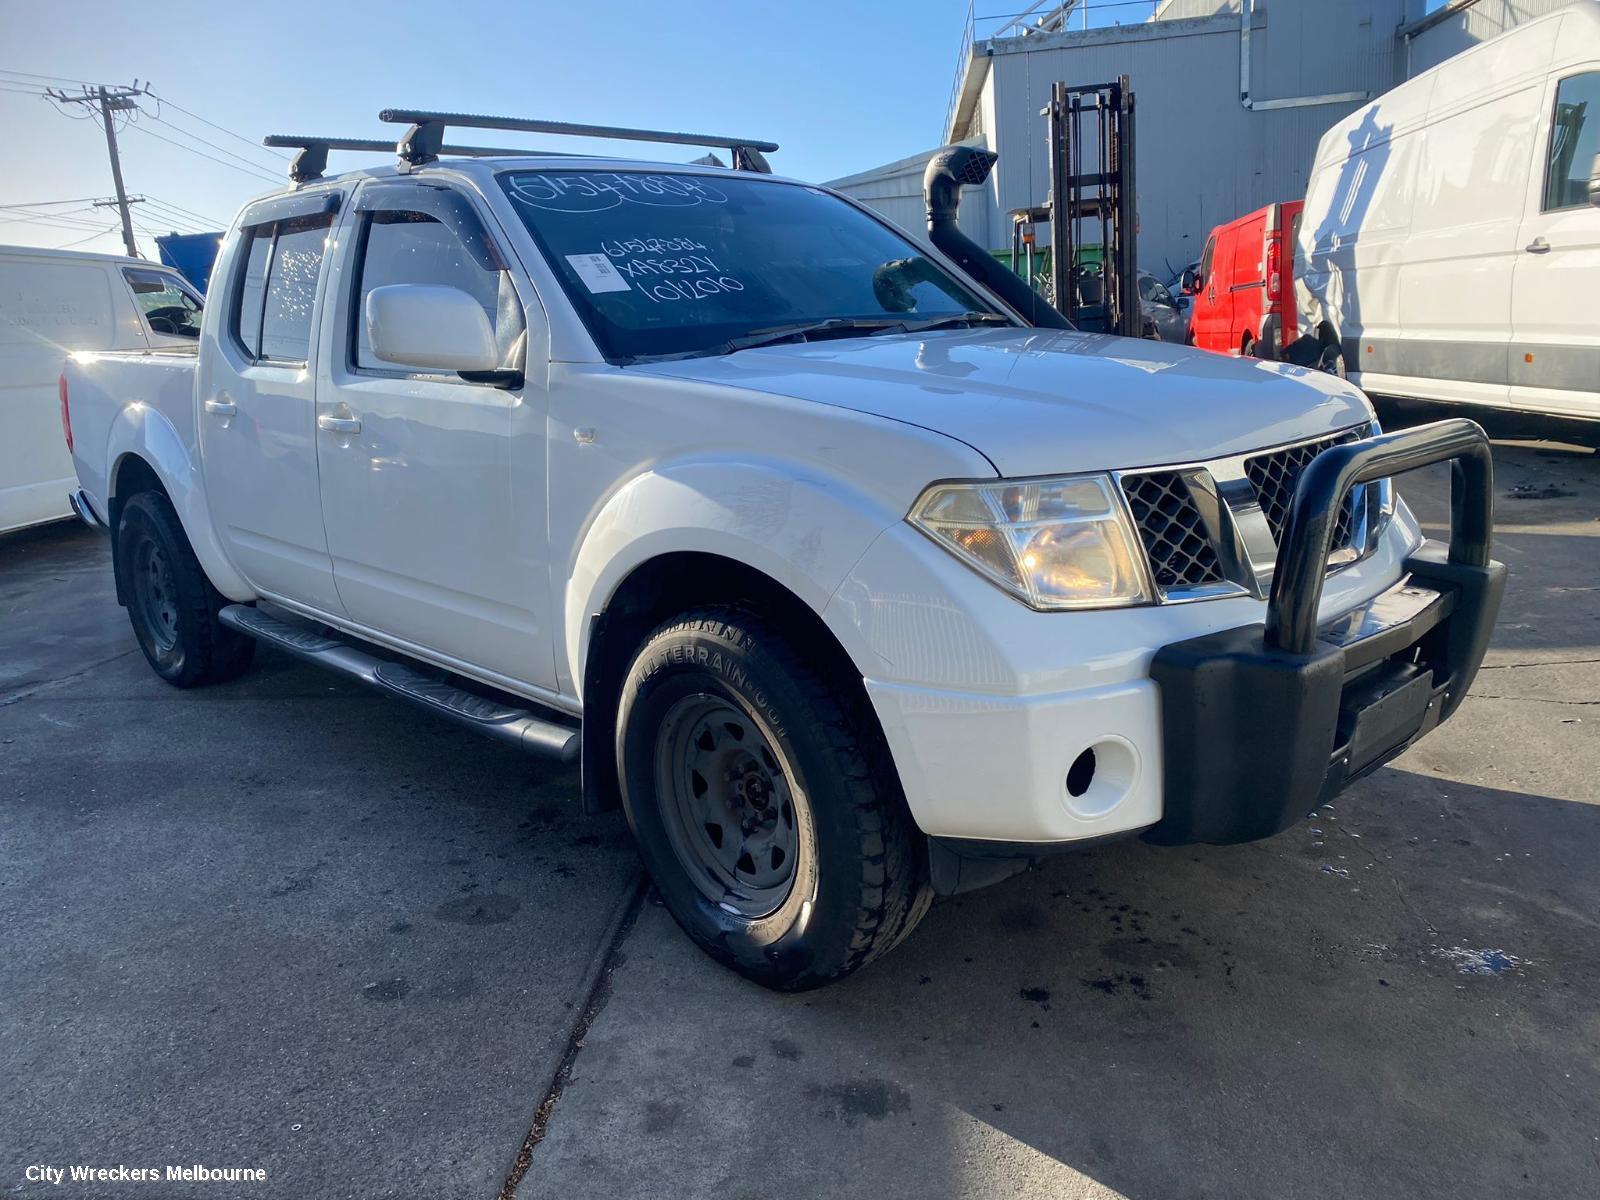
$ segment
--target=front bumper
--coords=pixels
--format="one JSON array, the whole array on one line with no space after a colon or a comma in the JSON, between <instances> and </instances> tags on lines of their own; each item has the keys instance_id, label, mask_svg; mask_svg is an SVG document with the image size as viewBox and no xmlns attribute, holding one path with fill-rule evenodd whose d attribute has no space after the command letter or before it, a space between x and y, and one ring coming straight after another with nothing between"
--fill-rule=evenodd
<instances>
[{"instance_id":1,"label":"front bumper","mask_svg":"<svg viewBox=\"0 0 1600 1200\"><path fill-rule=\"evenodd\" d=\"M1284 535L1270 603L1236 599L1069 615L1028 613L938 555L915 555L915 543L893 538L861 562L840 599L867 644L904 672L898 680L868 677L867 684L916 819L932 841L940 891L1004 873L997 865L1134 833L1165 843L1245 841L1277 833L1342 787L1401 752L1457 708L1481 661L1504 587L1504 568L1488 559L1491 482L1487 441L1472 422L1454 421L1331 448L1303 472ZM1423 541L1403 507L1374 557L1331 577L1324 570L1340 498L1351 485L1447 459L1456 461L1451 544ZM1095 751L1097 774L1085 793L1071 792L1070 767L1086 748ZM993 690L978 691L972 681L993 679Z\"/></svg>"},{"instance_id":2,"label":"front bumper","mask_svg":"<svg viewBox=\"0 0 1600 1200\"><path fill-rule=\"evenodd\" d=\"M1492 500L1492 469L1487 440L1473 421L1454 420L1328 449L1307 467L1299 482L1287 524L1265 624L1218 632L1164 646L1152 661L1151 675L1161 690L1161 727L1167 767L1161 820L1143 835L1165 844L1244 842L1278 833L1347 785L1390 760L1455 712L1481 664L1503 595L1506 569L1488 557ZM1354 484L1444 461L1453 463L1451 543L1426 542L1406 561L1402 583L1328 625L1315 623L1333 520L1341 497Z\"/></svg>"}]
</instances>

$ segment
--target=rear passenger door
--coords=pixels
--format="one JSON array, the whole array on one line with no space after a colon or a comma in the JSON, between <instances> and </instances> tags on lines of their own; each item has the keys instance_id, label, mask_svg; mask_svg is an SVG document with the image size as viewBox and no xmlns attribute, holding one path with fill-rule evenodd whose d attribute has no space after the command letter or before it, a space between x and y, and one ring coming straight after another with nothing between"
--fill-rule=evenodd
<instances>
[{"instance_id":1,"label":"rear passenger door","mask_svg":"<svg viewBox=\"0 0 1600 1200\"><path fill-rule=\"evenodd\" d=\"M1509 357L1510 400L1513 405L1545 412L1600 417L1600 218L1600 208L1588 203L1587 185L1600 145L1600 62L1549 81L1546 108L1551 120L1543 135L1541 164L1530 190L1527 213L1521 227L1512 298L1512 338Z\"/></svg>"},{"instance_id":2,"label":"rear passenger door","mask_svg":"<svg viewBox=\"0 0 1600 1200\"><path fill-rule=\"evenodd\" d=\"M340 236L343 246L330 292L339 300L325 331L325 361L317 397L322 508L338 589L351 618L371 630L508 686L554 684L547 557L545 399L548 351L542 316L529 346L526 306L492 220L465 191L433 181L370 181L361 188ZM511 389L465 380L455 373L413 370L381 360L372 353L365 317L366 298L375 288L398 285L445 286L465 291L485 309L506 366L526 367L526 383Z\"/></svg>"},{"instance_id":3,"label":"rear passenger door","mask_svg":"<svg viewBox=\"0 0 1600 1200\"><path fill-rule=\"evenodd\" d=\"M339 612L318 492L314 413L316 350L313 324L331 227L342 197L340 191L324 189L267 200L248 209L214 280L222 280L220 321L213 318L218 335L203 339L199 365L197 426L208 502L215 527L242 575L262 593L331 613Z\"/></svg>"}]
</instances>

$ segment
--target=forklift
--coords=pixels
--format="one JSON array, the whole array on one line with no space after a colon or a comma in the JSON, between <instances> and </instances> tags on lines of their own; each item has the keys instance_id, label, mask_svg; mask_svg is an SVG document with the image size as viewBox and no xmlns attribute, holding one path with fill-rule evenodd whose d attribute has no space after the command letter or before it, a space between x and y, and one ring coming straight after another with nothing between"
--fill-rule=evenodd
<instances>
[{"instance_id":1,"label":"forklift","mask_svg":"<svg viewBox=\"0 0 1600 1200\"><path fill-rule=\"evenodd\" d=\"M1012 210L1012 268L1078 329L1133 337L1148 336L1138 293L1136 192L1134 148L1134 97L1127 74L1112 83L1072 86L1059 81L1052 84L1050 101L1040 113L1046 117L1051 192L1045 204ZM1037 245L1039 226L1048 227L1050 244L1041 251Z\"/></svg>"}]
</instances>

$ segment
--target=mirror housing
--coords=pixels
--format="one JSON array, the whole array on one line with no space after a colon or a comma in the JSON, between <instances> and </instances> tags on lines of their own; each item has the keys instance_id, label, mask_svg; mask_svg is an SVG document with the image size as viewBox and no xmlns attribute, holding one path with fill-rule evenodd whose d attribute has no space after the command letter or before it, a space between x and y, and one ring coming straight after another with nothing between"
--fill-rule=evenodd
<instances>
[{"instance_id":1,"label":"mirror housing","mask_svg":"<svg viewBox=\"0 0 1600 1200\"><path fill-rule=\"evenodd\" d=\"M1594 206L1600 207L1600 153L1597 153L1593 161L1587 191L1589 203Z\"/></svg>"},{"instance_id":2,"label":"mirror housing","mask_svg":"<svg viewBox=\"0 0 1600 1200\"><path fill-rule=\"evenodd\" d=\"M1200 290L1198 273L1191 269L1185 268L1180 281L1180 289L1184 295L1194 295Z\"/></svg>"},{"instance_id":3,"label":"mirror housing","mask_svg":"<svg viewBox=\"0 0 1600 1200\"><path fill-rule=\"evenodd\" d=\"M500 362L494 334L484 309L467 292L448 286L404 284L374 288L367 296L364 316L372 353L384 362L425 371L452 371L467 374L499 373Z\"/></svg>"}]
</instances>

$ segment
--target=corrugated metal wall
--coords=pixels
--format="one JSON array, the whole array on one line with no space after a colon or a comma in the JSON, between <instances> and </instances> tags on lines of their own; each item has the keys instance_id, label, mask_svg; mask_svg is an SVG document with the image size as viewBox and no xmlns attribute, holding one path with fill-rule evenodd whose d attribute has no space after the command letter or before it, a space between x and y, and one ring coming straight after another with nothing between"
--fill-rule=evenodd
<instances>
[{"instance_id":1,"label":"corrugated metal wall","mask_svg":"<svg viewBox=\"0 0 1600 1200\"><path fill-rule=\"evenodd\" d=\"M1362 101L1251 112L1240 104L1240 0L1169 0L1155 22L979 43L973 69L986 75L966 133L999 152L1000 161L986 189L965 190L961 223L970 236L996 250L1010 249L1010 209L1044 203L1049 192L1043 108L1052 82L1101 83L1128 73L1137 101L1137 156L1140 263L1160 276L1197 258L1212 227L1272 201L1303 197L1311 160L1322 133ZM1251 94L1256 101L1351 91L1380 95L1405 78L1518 23L1574 2L1569 0L1483 0L1412 40L1409 52L1396 34L1400 26L1421 16L1425 0L1256 0L1251 35ZM919 236L923 225L920 183L924 154L909 171L899 163L841 181L840 189L858 196Z\"/></svg>"},{"instance_id":2,"label":"corrugated metal wall","mask_svg":"<svg viewBox=\"0 0 1600 1200\"><path fill-rule=\"evenodd\" d=\"M1412 39L1409 51L1409 74L1417 74L1476 44L1505 32L1523 22L1572 5L1573 0L1478 0L1477 3Z\"/></svg>"},{"instance_id":3,"label":"corrugated metal wall","mask_svg":"<svg viewBox=\"0 0 1600 1200\"><path fill-rule=\"evenodd\" d=\"M1010 239L1005 216L1010 209L1043 202L1049 189L1044 120L1038 116L1054 80L1094 84L1128 73L1136 98L1140 262L1160 276L1197 258L1211 227L1275 200L1302 196L1316 143L1325 129L1358 106L1350 103L1250 112L1240 102L1240 18L1235 12L1029 40L1026 49L998 44L990 65L996 105L990 144L1000 153L990 239L999 246ZM1276 0L1258 4L1251 35L1251 92L1257 100L1358 90L1378 95L1394 83L1394 34L1405 10L1405 0Z\"/></svg>"}]
</instances>

